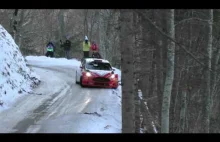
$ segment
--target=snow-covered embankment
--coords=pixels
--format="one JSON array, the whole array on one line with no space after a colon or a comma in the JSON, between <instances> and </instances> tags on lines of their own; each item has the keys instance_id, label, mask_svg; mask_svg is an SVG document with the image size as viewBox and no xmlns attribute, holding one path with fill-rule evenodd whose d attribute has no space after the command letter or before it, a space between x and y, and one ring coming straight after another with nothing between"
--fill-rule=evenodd
<instances>
[{"instance_id":1,"label":"snow-covered embankment","mask_svg":"<svg viewBox=\"0 0 220 142\"><path fill-rule=\"evenodd\" d=\"M32 71L26 66L25 60L20 51L18 46L16 44L11 35L0 25L0 110L7 108L15 101L18 97L31 92L33 88L33 87L37 86L40 82L40 77Z\"/></svg>"}]
</instances>

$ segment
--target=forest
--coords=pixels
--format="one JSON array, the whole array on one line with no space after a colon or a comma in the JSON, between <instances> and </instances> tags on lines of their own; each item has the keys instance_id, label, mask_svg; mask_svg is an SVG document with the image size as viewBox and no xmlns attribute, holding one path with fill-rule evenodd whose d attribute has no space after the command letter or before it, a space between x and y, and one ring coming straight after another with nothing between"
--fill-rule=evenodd
<instances>
[{"instance_id":1,"label":"forest","mask_svg":"<svg viewBox=\"0 0 220 142\"><path fill-rule=\"evenodd\" d=\"M220 101L220 73L218 73L220 67L219 63L220 55L220 11L217 9L0 9L0 23L13 37L23 56L33 55L40 56L45 56L46 50L46 44L51 40L55 45L55 50L54 54L55 58L61 58L65 56L65 52L60 46L60 40L64 40L68 34L72 43L70 52L71 58L76 58L81 59L83 54L82 49L82 43L86 34L90 41L96 41L99 46L100 53L102 57L110 61L113 66L121 70L122 74L122 133L220 133Z\"/></svg>"}]
</instances>

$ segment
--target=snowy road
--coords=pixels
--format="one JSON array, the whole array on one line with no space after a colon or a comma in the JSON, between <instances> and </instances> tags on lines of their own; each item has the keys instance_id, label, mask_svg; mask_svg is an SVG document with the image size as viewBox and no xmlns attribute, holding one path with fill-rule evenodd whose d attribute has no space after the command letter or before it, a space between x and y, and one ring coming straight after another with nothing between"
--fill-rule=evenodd
<instances>
[{"instance_id":1,"label":"snowy road","mask_svg":"<svg viewBox=\"0 0 220 142\"><path fill-rule=\"evenodd\" d=\"M31 64L31 67L36 73L40 75L42 83L34 90L35 94L31 94L20 97L12 107L4 111L0 112L1 121L0 122L0 132L3 133L121 133L121 111L120 86L117 90L112 89L92 88L82 88L78 85L75 84L75 70L73 67L63 66L44 66L41 64Z\"/></svg>"}]
</instances>

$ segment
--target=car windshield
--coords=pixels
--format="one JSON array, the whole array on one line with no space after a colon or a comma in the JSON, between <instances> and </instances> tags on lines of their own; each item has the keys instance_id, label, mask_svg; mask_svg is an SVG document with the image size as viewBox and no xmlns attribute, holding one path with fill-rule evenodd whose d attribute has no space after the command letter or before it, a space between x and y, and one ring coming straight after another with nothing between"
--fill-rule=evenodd
<instances>
[{"instance_id":1,"label":"car windshield","mask_svg":"<svg viewBox=\"0 0 220 142\"><path fill-rule=\"evenodd\" d=\"M86 67L87 69L96 70L104 70L108 71L112 70L111 66L109 63L97 62L93 62L95 61L87 63L86 62Z\"/></svg>"}]
</instances>

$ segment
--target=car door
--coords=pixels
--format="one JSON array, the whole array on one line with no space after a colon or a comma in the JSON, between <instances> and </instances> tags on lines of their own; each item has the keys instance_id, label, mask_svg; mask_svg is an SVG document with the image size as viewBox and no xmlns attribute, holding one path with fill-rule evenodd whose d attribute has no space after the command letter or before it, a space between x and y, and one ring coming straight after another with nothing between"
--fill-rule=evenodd
<instances>
[{"instance_id":1,"label":"car door","mask_svg":"<svg viewBox=\"0 0 220 142\"><path fill-rule=\"evenodd\" d=\"M82 72L84 68L85 64L85 60L84 59L81 63L81 64L77 72L78 73L77 78L79 81L81 76L82 76Z\"/></svg>"},{"instance_id":2,"label":"car door","mask_svg":"<svg viewBox=\"0 0 220 142\"><path fill-rule=\"evenodd\" d=\"M76 68L76 81L79 82L80 80L81 74L81 70L82 62L83 62L82 60L80 66Z\"/></svg>"}]
</instances>

